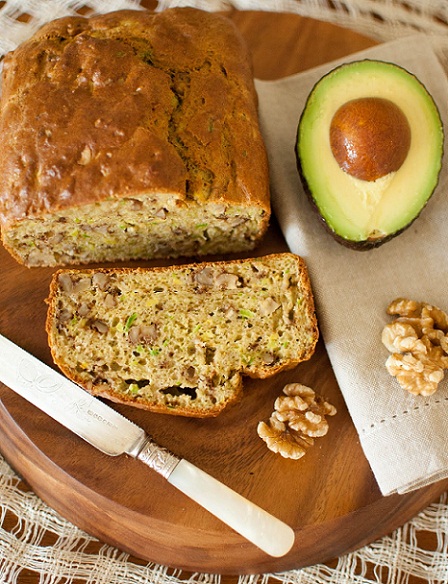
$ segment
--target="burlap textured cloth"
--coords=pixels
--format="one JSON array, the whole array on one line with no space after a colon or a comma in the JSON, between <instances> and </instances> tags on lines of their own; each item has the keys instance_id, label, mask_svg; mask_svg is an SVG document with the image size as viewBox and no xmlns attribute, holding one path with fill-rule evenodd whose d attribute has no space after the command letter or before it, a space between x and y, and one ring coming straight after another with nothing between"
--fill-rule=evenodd
<instances>
[{"instance_id":1,"label":"burlap textured cloth","mask_svg":"<svg viewBox=\"0 0 448 584\"><path fill-rule=\"evenodd\" d=\"M402 493L418 488L448 476L448 382L444 380L435 394L429 397L415 396L402 389L384 366L389 353L381 341L382 328L392 319L386 313L386 306L397 296L427 302L448 310L448 234L447 159L444 164L436 192L420 216L407 231L379 248L365 252L355 251L341 246L324 229L306 197L297 172L294 148L298 121L308 95L314 84L320 77L340 63L367 58L393 62L404 67L418 77L432 95L439 109L445 128L448 117L448 84L444 70L426 35L419 34L393 41L303 73L276 81L257 81L260 104L260 116L270 160L273 206L289 248L307 261L313 285L320 328L338 382L358 433L364 451L383 494Z\"/></svg>"}]
</instances>

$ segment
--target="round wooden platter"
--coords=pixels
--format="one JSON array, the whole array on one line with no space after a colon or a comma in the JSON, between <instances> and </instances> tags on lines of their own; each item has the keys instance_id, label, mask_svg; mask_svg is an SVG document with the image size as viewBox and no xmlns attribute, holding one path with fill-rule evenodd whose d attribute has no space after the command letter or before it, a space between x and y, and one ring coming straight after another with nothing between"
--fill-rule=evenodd
<instances>
[{"instance_id":1,"label":"round wooden platter","mask_svg":"<svg viewBox=\"0 0 448 584\"><path fill-rule=\"evenodd\" d=\"M113 406L146 430L162 445L190 461L292 526L296 534L295 546L285 557L275 558L266 555L169 485L165 480L142 464L126 456L111 458L103 455L0 384L0 451L43 500L75 524L100 539L145 560L187 570L228 575L285 571L329 560L383 536L404 523L441 494L448 486L446 480L407 495L382 497L360 446L358 438L337 385L322 340L310 361L268 380L246 380L243 400L215 419L199 420L152 414L128 407ZM231 11L229 15L243 32L253 53L255 76L266 79L279 78L373 45L373 41L331 25L289 14ZM256 434L257 423L271 415L274 401L285 384L296 380L312 387L337 407L338 415L330 419L330 431L299 461L287 460L270 452ZM21 268L1 247L0 252L0 332L48 364L52 364L44 329L48 286L53 270ZM257 255L288 249L274 220L264 243L257 251ZM138 265L163 265L169 262L142 262Z\"/></svg>"}]
</instances>

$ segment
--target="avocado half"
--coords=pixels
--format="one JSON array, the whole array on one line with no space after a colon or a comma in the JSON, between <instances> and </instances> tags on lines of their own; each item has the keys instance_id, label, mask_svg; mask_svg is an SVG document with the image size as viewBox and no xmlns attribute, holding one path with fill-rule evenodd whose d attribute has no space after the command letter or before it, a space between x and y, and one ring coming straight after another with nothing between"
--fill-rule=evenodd
<instances>
[{"instance_id":1,"label":"avocado half","mask_svg":"<svg viewBox=\"0 0 448 584\"><path fill-rule=\"evenodd\" d=\"M296 148L297 167L305 190L327 228L339 243L356 250L365 250L380 246L405 230L417 218L435 190L442 165L444 136L443 125L436 104L426 89L416 77L401 67L384 61L364 60L342 65L332 70L315 85L308 97L298 125ZM375 170L369 172L368 167L376 164Z\"/></svg>"}]
</instances>

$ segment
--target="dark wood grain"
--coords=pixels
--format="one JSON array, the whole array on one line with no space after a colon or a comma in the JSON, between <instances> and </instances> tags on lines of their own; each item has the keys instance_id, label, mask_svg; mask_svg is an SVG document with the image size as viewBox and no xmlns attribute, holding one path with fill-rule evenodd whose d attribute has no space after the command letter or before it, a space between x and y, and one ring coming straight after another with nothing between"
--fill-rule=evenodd
<instances>
[{"instance_id":1,"label":"dark wood grain","mask_svg":"<svg viewBox=\"0 0 448 584\"><path fill-rule=\"evenodd\" d=\"M282 571L329 560L374 540L401 525L441 494L448 487L448 480L404 496L382 497L361 449L358 438L334 377L324 346L321 341L312 360L269 380L246 380L243 401L214 420L197 420L151 414L123 406L114 407L151 433L158 442L189 460L291 525L296 531L296 544L287 557L276 559L267 556L167 484L162 478L139 463L125 456L113 459L99 453L0 384L0 450L43 500L87 532L140 558L192 571L217 572L225 575ZM373 45L373 41L331 25L288 14L231 11L229 15L245 36L253 55L255 76L266 79L279 78ZM274 401L285 383L299 381L313 387L337 407L338 415L331 419L330 432L300 461L285 460L269 452L256 433L256 424L270 415ZM0 332L47 363L52 364L44 329L48 286L53 270L22 268L0 248ZM286 250L286 245L274 220L267 237L257 254ZM141 262L140 265L159 265L166 262Z\"/></svg>"}]
</instances>

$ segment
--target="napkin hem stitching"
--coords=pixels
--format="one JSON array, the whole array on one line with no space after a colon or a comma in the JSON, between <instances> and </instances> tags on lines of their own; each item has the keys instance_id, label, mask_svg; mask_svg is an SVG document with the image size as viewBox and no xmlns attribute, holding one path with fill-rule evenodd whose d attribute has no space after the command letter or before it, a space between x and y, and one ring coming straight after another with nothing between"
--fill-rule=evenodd
<instances>
[{"instance_id":1,"label":"napkin hem stitching","mask_svg":"<svg viewBox=\"0 0 448 584\"><path fill-rule=\"evenodd\" d=\"M361 429L362 434L366 436L380 430L381 426L387 423L392 423L401 418L410 415L414 414L420 410L424 408L434 407L440 404L444 403L448 403L448 396L434 399L431 401L427 401L422 404L418 404L411 407L398 413L392 414L391 416L385 417L375 422L373 422L367 427Z\"/></svg>"}]
</instances>

